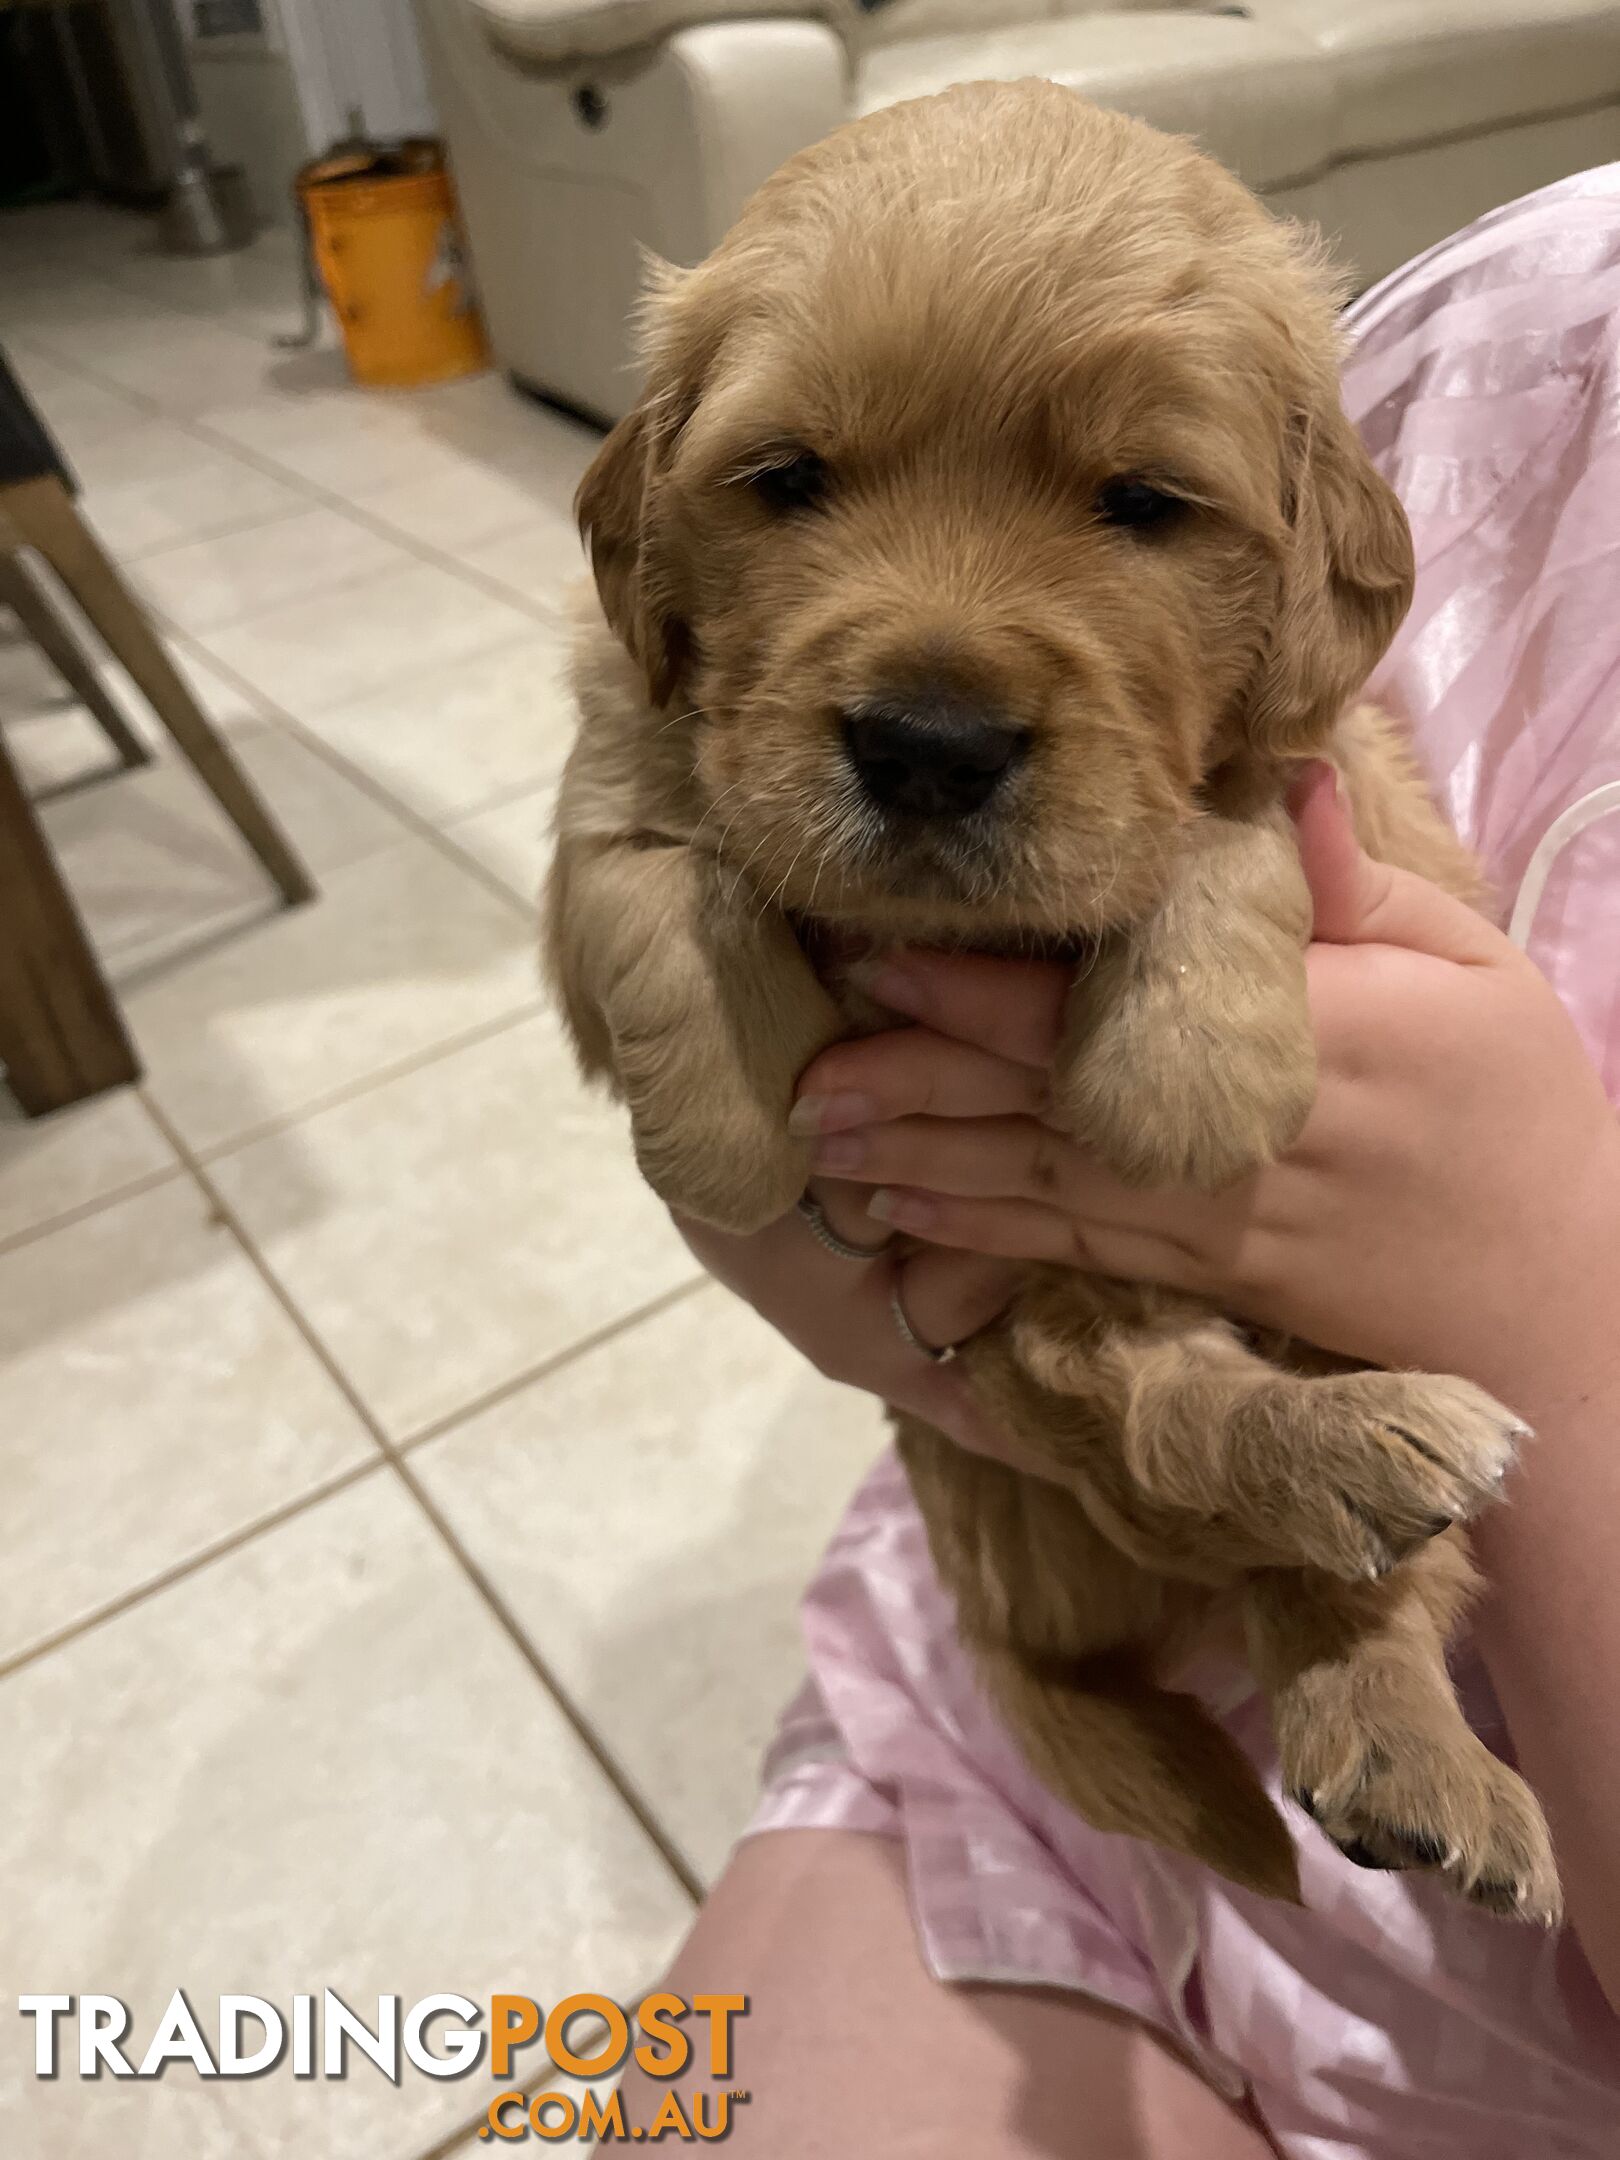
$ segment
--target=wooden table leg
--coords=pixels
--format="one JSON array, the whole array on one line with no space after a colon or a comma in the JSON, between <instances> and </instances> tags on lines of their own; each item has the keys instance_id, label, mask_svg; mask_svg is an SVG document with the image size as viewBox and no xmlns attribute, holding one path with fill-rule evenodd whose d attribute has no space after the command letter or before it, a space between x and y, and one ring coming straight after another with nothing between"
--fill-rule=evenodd
<instances>
[{"instance_id":1,"label":"wooden table leg","mask_svg":"<svg viewBox=\"0 0 1620 2160\"><path fill-rule=\"evenodd\" d=\"M43 555L139 687L177 745L233 823L290 905L312 898L316 888L231 751L196 702L135 596L78 512L65 486L53 477L20 482L0 492L0 506L25 541Z\"/></svg>"},{"instance_id":2,"label":"wooden table leg","mask_svg":"<svg viewBox=\"0 0 1620 2160\"><path fill-rule=\"evenodd\" d=\"M140 1078L140 1066L118 1010L5 745L0 739L0 1056L10 1088L27 1114L39 1115Z\"/></svg>"},{"instance_id":3,"label":"wooden table leg","mask_svg":"<svg viewBox=\"0 0 1620 2160\"><path fill-rule=\"evenodd\" d=\"M45 656L81 705L89 711L125 767L133 768L151 763L152 753L130 725L47 591L19 556L0 553L0 601L14 610L28 636Z\"/></svg>"}]
</instances>

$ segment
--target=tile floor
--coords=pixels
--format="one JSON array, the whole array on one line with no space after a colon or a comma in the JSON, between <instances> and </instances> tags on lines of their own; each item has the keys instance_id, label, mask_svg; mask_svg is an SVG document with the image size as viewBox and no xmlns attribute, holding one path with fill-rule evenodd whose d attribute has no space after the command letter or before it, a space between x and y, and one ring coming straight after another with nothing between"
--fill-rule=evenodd
<instances>
[{"instance_id":1,"label":"tile floor","mask_svg":"<svg viewBox=\"0 0 1620 2160\"><path fill-rule=\"evenodd\" d=\"M115 1993L148 2030L175 1987L271 1997L328 1984L363 2006L379 1993L634 1991L652 1978L749 1809L756 1756L797 1669L796 1590L879 1436L872 1408L823 1383L697 1272L633 1173L615 1112L582 1092L537 982L532 915L551 793L568 738L558 593L579 559L566 508L594 437L488 377L411 395L357 392L331 349L288 355L266 340L295 311L284 239L216 264L160 260L137 218L60 206L0 219L0 336L84 479L86 510L164 620L182 663L321 879L316 907L277 915L239 845L172 759L111 779L98 735L0 624L0 717L122 996L148 1070L143 1087L35 1125L0 1104L0 1604L0 1989ZM476 2093L410 2072L397 2090L362 2065L346 2083L25 2080L14 2030L0 2039L0 2152L20 2160L470 2160Z\"/></svg>"}]
</instances>

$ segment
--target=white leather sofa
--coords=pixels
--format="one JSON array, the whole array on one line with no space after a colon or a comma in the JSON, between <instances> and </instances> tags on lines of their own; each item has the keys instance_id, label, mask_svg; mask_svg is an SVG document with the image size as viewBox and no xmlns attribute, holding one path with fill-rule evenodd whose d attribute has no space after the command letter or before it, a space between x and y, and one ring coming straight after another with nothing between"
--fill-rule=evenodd
<instances>
[{"instance_id":1,"label":"white leather sofa","mask_svg":"<svg viewBox=\"0 0 1620 2160\"><path fill-rule=\"evenodd\" d=\"M1279 210L1319 221L1364 284L1490 207L1562 175L1620 157L1620 0L1021 0L887 0L864 11L851 0L416 0L434 91L453 162L498 360L522 382L598 417L615 418L634 398L627 326L645 249L680 264L699 260L720 238L750 191L786 157L851 116L967 79L1045 75L1202 142Z\"/></svg>"}]
</instances>

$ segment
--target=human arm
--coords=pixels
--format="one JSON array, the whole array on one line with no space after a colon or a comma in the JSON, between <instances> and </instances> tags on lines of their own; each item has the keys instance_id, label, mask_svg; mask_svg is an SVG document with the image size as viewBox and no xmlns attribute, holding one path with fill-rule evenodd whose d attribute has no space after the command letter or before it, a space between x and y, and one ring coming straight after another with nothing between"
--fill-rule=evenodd
<instances>
[{"instance_id":1,"label":"human arm","mask_svg":"<svg viewBox=\"0 0 1620 2160\"><path fill-rule=\"evenodd\" d=\"M1462 1372L1536 1424L1542 1436L1475 1537L1490 1582L1478 1633L1526 1771L1553 1820L1574 1922L1611 2001L1620 2006L1620 1578L1613 1562L1620 1515L1620 1130L1562 1007L1530 963L1477 916L1428 885L1367 861L1322 781L1299 807L1300 838L1318 918L1308 967L1320 1065L1318 1100L1299 1143L1282 1161L1220 1194L1130 1191L1042 1119L1043 1083L1067 986L1059 970L908 954L873 989L920 1024L889 1037L835 1047L809 1069L800 1089L821 1104L822 1169L874 1189L878 1219L974 1254L1060 1260L1208 1294L1236 1311L1374 1363Z\"/></svg>"}]
</instances>

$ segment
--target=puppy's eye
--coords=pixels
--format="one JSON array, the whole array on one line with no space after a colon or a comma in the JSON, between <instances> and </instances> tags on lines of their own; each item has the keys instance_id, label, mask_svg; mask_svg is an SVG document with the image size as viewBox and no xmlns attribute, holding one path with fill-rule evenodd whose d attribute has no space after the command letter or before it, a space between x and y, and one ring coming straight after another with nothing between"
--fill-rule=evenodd
<instances>
[{"instance_id":1,"label":"puppy's eye","mask_svg":"<svg viewBox=\"0 0 1620 2160\"><path fill-rule=\"evenodd\" d=\"M1188 507L1184 500L1137 476L1125 475L1109 481L1099 491L1096 501L1097 512L1110 524L1128 530L1146 532L1160 530L1183 514Z\"/></svg>"},{"instance_id":2,"label":"puppy's eye","mask_svg":"<svg viewBox=\"0 0 1620 2160\"><path fill-rule=\"evenodd\" d=\"M809 451L803 451L750 475L750 486L765 508L780 514L815 508L824 498L829 480L827 468L817 455Z\"/></svg>"}]
</instances>

